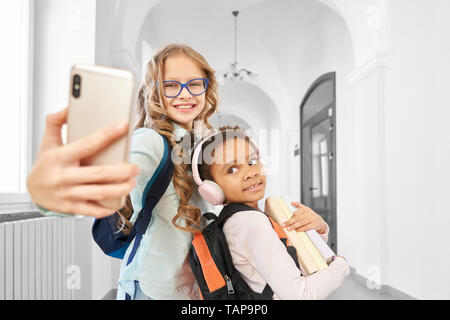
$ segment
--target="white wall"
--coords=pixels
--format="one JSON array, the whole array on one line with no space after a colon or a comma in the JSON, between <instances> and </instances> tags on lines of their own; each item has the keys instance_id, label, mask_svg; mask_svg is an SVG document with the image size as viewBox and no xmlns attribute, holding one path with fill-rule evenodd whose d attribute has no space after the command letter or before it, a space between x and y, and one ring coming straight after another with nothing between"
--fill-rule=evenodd
<instances>
[{"instance_id":1,"label":"white wall","mask_svg":"<svg viewBox=\"0 0 450 320\"><path fill-rule=\"evenodd\" d=\"M30 88L32 84L29 80L32 66L29 56L32 49L32 39L29 35L32 23L33 6L24 0L11 2L1 1L0 6L0 37L2 41L2 58L0 62L2 73L0 80L0 95L2 99L2 106L0 120L0 149L7 150L10 156L0 158L0 206L14 193L26 193L25 181L28 169L28 161L30 157L28 146L32 144L28 141L30 136L27 131L29 127L28 117Z\"/></svg>"},{"instance_id":2,"label":"white wall","mask_svg":"<svg viewBox=\"0 0 450 320\"><path fill-rule=\"evenodd\" d=\"M350 263L358 272L371 280L387 285L419 299L447 299L450 295L448 270L450 266L445 231L450 225L450 206L444 194L449 176L450 136L446 122L450 114L448 96L445 89L449 86L448 73L450 69L448 58L450 48L449 37L450 23L444 18L450 4L446 1L399 1L387 3L386 12L388 19L379 31L385 29L386 35L377 34L365 23L371 20L366 11L371 2L350 8L348 0L342 0L347 6L346 19L350 26L359 26L352 34L356 49L356 68L346 79L353 85L354 103L352 111L348 116L348 129L338 124L338 130L347 142L345 160L349 163L338 169L338 179L345 187L344 192L338 194L338 201L341 205L339 229L342 253L349 257ZM363 41L364 29L368 35Z\"/></svg>"},{"instance_id":3,"label":"white wall","mask_svg":"<svg viewBox=\"0 0 450 320\"><path fill-rule=\"evenodd\" d=\"M354 84L354 103L351 113L346 113L347 121L338 125L338 132L345 143L346 149L337 151L345 163L341 163L338 180L343 188L337 198L341 210L338 213L338 232L341 236L340 250L349 257L352 267L356 268L358 273L366 277L371 277L372 269L380 270L381 279L374 279L379 284L388 284L386 277L385 247L383 241L386 232L384 228L387 214L385 210L385 168L383 159L385 155L383 123L384 125L383 100L384 91L380 91L379 85L383 80L383 70L373 70L370 74Z\"/></svg>"},{"instance_id":4,"label":"white wall","mask_svg":"<svg viewBox=\"0 0 450 320\"><path fill-rule=\"evenodd\" d=\"M67 106L69 90L69 72L73 63L94 63L96 52L96 2L89 0L40 0L35 2L35 38L34 103L33 107L34 121L34 154L37 154L45 125L45 118L47 114L56 112ZM100 252L92 240L91 233L92 219L88 218L76 219L74 234L76 244L74 250L74 262L81 268L81 289L73 292L74 299L100 299L116 286L116 282L111 281L111 260Z\"/></svg>"},{"instance_id":5,"label":"white wall","mask_svg":"<svg viewBox=\"0 0 450 320\"><path fill-rule=\"evenodd\" d=\"M450 226L450 203L448 199L450 172L450 131L448 123L450 116L449 76L450 72L450 23L446 15L450 10L450 2L443 0L426 1L422 0L411 1L399 0L392 4L392 14L391 45L391 59L387 71L386 114L385 122L386 134L386 175L388 223L386 233L389 244L387 248L389 265L388 274L388 282L420 299L448 299L450 295L450 260L447 231Z\"/></svg>"},{"instance_id":6,"label":"white wall","mask_svg":"<svg viewBox=\"0 0 450 320\"><path fill-rule=\"evenodd\" d=\"M69 79L70 69L73 63L93 63L95 56L95 2L87 0L43 0L35 3L35 44L34 103L35 125L34 136L36 140L34 151L36 155L45 125L45 118L47 114L56 112L67 106L69 90Z\"/></svg>"},{"instance_id":7,"label":"white wall","mask_svg":"<svg viewBox=\"0 0 450 320\"><path fill-rule=\"evenodd\" d=\"M119 0L96 0L95 29L95 63L99 65L103 65L107 66L111 65L112 61L111 52L111 45L114 43L118 36L114 32L112 26L117 13L117 8Z\"/></svg>"}]
</instances>

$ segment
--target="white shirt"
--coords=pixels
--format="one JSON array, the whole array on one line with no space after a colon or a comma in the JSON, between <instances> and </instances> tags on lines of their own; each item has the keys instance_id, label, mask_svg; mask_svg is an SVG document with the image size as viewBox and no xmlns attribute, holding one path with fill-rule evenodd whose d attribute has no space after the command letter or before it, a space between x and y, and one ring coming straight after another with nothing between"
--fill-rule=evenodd
<instances>
[{"instance_id":1,"label":"white shirt","mask_svg":"<svg viewBox=\"0 0 450 320\"><path fill-rule=\"evenodd\" d=\"M269 220L264 214L255 210L236 212L224 224L223 229L231 254L234 266L240 272L244 279L253 291L261 293L268 282L274 293L273 299L323 299L340 286L345 278L349 273L349 266L343 258L337 257L326 269L318 271L310 276L304 277L288 253L284 244L280 241ZM325 234L321 235L324 240L328 241L328 226Z\"/></svg>"}]
</instances>

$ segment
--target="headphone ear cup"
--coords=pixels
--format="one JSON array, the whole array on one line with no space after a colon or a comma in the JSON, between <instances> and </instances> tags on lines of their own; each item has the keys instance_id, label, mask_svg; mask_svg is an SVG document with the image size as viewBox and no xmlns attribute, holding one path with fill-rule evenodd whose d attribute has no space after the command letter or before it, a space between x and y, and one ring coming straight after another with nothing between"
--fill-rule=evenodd
<instances>
[{"instance_id":1,"label":"headphone ear cup","mask_svg":"<svg viewBox=\"0 0 450 320\"><path fill-rule=\"evenodd\" d=\"M225 200L225 195L222 189L215 182L208 180L204 180L202 184L198 189L199 193L204 200L213 205L218 205L222 204Z\"/></svg>"}]
</instances>

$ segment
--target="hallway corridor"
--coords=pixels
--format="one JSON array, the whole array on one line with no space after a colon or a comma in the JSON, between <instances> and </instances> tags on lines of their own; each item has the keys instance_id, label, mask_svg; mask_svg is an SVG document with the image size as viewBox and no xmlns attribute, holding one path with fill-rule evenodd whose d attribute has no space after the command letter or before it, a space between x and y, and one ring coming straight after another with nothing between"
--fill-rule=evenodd
<instances>
[{"instance_id":1,"label":"hallway corridor","mask_svg":"<svg viewBox=\"0 0 450 320\"><path fill-rule=\"evenodd\" d=\"M177 126L184 125L198 139L195 122L215 128L239 125L256 141L267 173L264 197L258 199L261 210L268 196L281 197L287 202L300 202L319 215L329 225L328 244L335 253L347 259L352 272L327 300L417 300L450 299L450 251L447 231L450 227L449 183L450 179L450 40L450 0L37 0L1 0L0 5L0 34L2 42L0 93L4 107L0 108L0 185L0 300L112 300L121 280L121 260L106 256L92 238L93 212L89 205L114 193L104 191L104 184L98 187L102 194L81 190L95 184L90 173L82 184L76 171L51 173L63 157L40 151L49 116L60 111L78 98L71 89L95 92L96 102L86 103L89 116L81 116L78 128L86 134L88 119L95 127L112 115L111 99L117 92L102 80L103 95L84 80L82 88L70 77L72 65L94 65L126 70L134 81L135 111L125 119L135 131L140 126L151 131L161 124L166 135L175 134ZM193 209L182 198L189 202L198 187L189 176L191 157L187 164L177 171L178 181L152 214L164 213L167 229L158 229L153 217L153 228L145 229L151 240L154 230L159 231L156 243L170 244L171 250L178 245L165 240L165 230L178 233L177 213L187 210L205 213L207 202L199 199L205 208ZM164 46L181 44L191 47L207 61L209 68L177 74L188 62L177 64L175 76L167 72L164 59L153 60ZM151 181L155 170L148 169L160 160L157 151L163 144L146 143L130 157L141 170L138 186L125 191L141 208L145 181ZM65 144L70 123L54 130L57 151L71 150ZM35 193L27 179L41 163L43 174L35 174ZM70 163L69 169L87 169L83 158ZM189 237L183 235L174 239L186 242L183 251L192 244ZM371 290L374 272L382 289ZM168 292L166 278L161 277L165 282L158 294ZM172 86L178 96L163 91ZM102 103L106 110L93 115ZM186 257L170 255L181 262ZM172 98L184 100L171 105ZM188 82L198 94L191 94ZM124 219L119 232L128 225Z\"/></svg>"}]
</instances>

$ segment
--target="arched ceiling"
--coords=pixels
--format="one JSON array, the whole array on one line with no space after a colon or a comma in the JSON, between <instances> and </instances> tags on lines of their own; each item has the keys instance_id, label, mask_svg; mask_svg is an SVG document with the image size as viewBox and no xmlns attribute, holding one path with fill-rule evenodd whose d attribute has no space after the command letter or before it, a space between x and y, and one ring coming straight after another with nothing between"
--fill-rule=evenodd
<instances>
[{"instance_id":1,"label":"arched ceiling","mask_svg":"<svg viewBox=\"0 0 450 320\"><path fill-rule=\"evenodd\" d=\"M139 62L142 54L142 41L147 42L153 50L169 42L187 43L204 55L219 76L228 68L234 57L234 20L231 12L239 9L238 28L238 59L239 65L255 72L260 76L252 83L263 91L279 107L293 105L286 90L288 86L285 82L292 79L288 75L292 66L288 61L296 61L309 42L314 41L314 28L323 28L319 23L332 17L339 26L339 32L348 32L346 24L339 14L340 9L333 0L232 0L222 1L200 0L191 1L171 0L117 0L117 21L115 29L118 36L116 41L126 48ZM289 115L280 112L282 125L289 123Z\"/></svg>"},{"instance_id":2,"label":"arched ceiling","mask_svg":"<svg viewBox=\"0 0 450 320\"><path fill-rule=\"evenodd\" d=\"M234 19L231 12L239 9L238 26L237 51L239 66L252 70L259 75L259 79L254 82L280 106L290 105L285 83L286 77L291 67L288 61L295 61L310 40L315 26L323 15L331 15L337 17L336 13L327 6L316 0L274 0L220 1L200 0L194 1L166 0L164 1L155 1L143 23L139 34L136 40L136 46L132 48L139 61L142 41L148 42L152 48L158 48L169 42L187 43L205 56L210 64L217 72L219 76L227 69L234 58ZM286 119L282 119L281 123L286 123L288 116L284 115ZM345 29L343 20L341 28Z\"/></svg>"},{"instance_id":3,"label":"arched ceiling","mask_svg":"<svg viewBox=\"0 0 450 320\"><path fill-rule=\"evenodd\" d=\"M307 26L311 21L307 17L314 17L317 10L327 10L344 17L340 0L229 0L225 1L197 0L186 1L174 0L118 0L117 7L117 16L115 28L116 41L133 52L137 46L138 38L140 31L149 15L153 18L165 17L155 25L160 26L167 23L178 24L189 20L189 25L201 22L204 32L210 31L209 42L214 40L214 35L220 35L229 34L231 39L233 28L233 19L230 12L237 10L241 11L239 19L239 25L258 26L257 11L270 9L264 15L264 21L270 25L271 19L270 15L280 13L284 15L292 13L299 27L304 27L299 30L307 30ZM192 41L198 40L205 42L203 37L193 37ZM283 17L283 21L289 23L291 19ZM182 42L189 41L190 37L184 37ZM157 13L165 12L169 14L163 16ZM232 40L228 39L228 44L232 45ZM174 19L166 19L167 15ZM229 54L232 58L232 50Z\"/></svg>"},{"instance_id":4,"label":"arched ceiling","mask_svg":"<svg viewBox=\"0 0 450 320\"><path fill-rule=\"evenodd\" d=\"M209 30L214 30L218 27L228 25L227 34L232 27L232 20L230 16L231 10L241 10L243 16L245 11L252 12L263 6L273 7L273 11L265 13L268 22L271 14L279 10L289 13L299 12L299 8L308 12L314 7L321 6L323 11L327 10L340 17L350 35L353 46L355 65L360 65L371 58L374 54L388 50L386 18L389 3L385 0L261 0L192 0L188 2L176 0L111 0L116 9L115 23L113 27L114 33L114 45L123 46L133 53L136 48L139 34L146 19L153 9L160 4L167 7L174 15L183 8L184 17L189 17L189 24L193 22L192 16L204 22L205 28ZM381 27L377 29L370 28L370 21L380 20ZM298 22L303 21L299 15ZM195 14L200 13L200 18ZM210 15L214 11L218 13ZM195 11L190 9L195 7Z\"/></svg>"}]
</instances>

